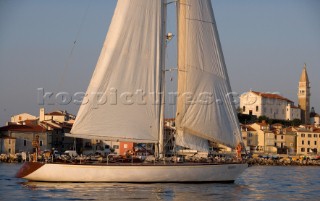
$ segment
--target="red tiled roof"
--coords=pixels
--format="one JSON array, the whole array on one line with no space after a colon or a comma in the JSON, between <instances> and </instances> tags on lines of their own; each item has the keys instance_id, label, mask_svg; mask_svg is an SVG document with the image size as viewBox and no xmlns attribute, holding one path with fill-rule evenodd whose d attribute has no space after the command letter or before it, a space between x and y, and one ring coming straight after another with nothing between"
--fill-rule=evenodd
<instances>
[{"instance_id":1,"label":"red tiled roof","mask_svg":"<svg viewBox=\"0 0 320 201\"><path fill-rule=\"evenodd\" d=\"M73 124L74 123L70 124L72 123L65 123L65 125L64 123L62 127L65 128L72 128Z\"/></svg>"},{"instance_id":2,"label":"red tiled roof","mask_svg":"<svg viewBox=\"0 0 320 201\"><path fill-rule=\"evenodd\" d=\"M313 133L311 132L316 133L320 133L320 129L316 127L313 125L302 125L305 127L300 127L298 128L298 132L306 132Z\"/></svg>"},{"instance_id":3,"label":"red tiled roof","mask_svg":"<svg viewBox=\"0 0 320 201\"><path fill-rule=\"evenodd\" d=\"M246 127L247 129L247 131L257 131L255 129L248 125L242 125L241 128L244 132Z\"/></svg>"},{"instance_id":4,"label":"red tiled roof","mask_svg":"<svg viewBox=\"0 0 320 201\"><path fill-rule=\"evenodd\" d=\"M46 129L38 125L7 125L9 126L0 127L0 131L13 131L30 132L42 132L46 131Z\"/></svg>"},{"instance_id":5,"label":"red tiled roof","mask_svg":"<svg viewBox=\"0 0 320 201\"><path fill-rule=\"evenodd\" d=\"M44 121L40 122L46 126L50 127L54 129L60 129L62 128L58 125L52 124L48 122Z\"/></svg>"},{"instance_id":6,"label":"red tiled roof","mask_svg":"<svg viewBox=\"0 0 320 201\"><path fill-rule=\"evenodd\" d=\"M294 105L291 105L290 108L299 109L300 109L300 108Z\"/></svg>"},{"instance_id":7,"label":"red tiled roof","mask_svg":"<svg viewBox=\"0 0 320 201\"><path fill-rule=\"evenodd\" d=\"M54 111L56 112L53 112L45 114L46 115L59 116L64 116L66 115L58 111Z\"/></svg>"},{"instance_id":8,"label":"red tiled roof","mask_svg":"<svg viewBox=\"0 0 320 201\"><path fill-rule=\"evenodd\" d=\"M266 98L275 99L284 100L292 103L294 102L290 100L277 94L265 93L253 91L250 92L252 92L259 96Z\"/></svg>"},{"instance_id":9,"label":"red tiled roof","mask_svg":"<svg viewBox=\"0 0 320 201\"><path fill-rule=\"evenodd\" d=\"M63 122L63 123L56 121L50 120L46 120L41 122L42 123L46 126L48 126L54 129L70 128L72 128L73 124L74 123L67 122Z\"/></svg>"},{"instance_id":10,"label":"red tiled roof","mask_svg":"<svg viewBox=\"0 0 320 201\"><path fill-rule=\"evenodd\" d=\"M289 128L284 128L283 131L292 132L294 132L295 131L293 127L287 127Z\"/></svg>"},{"instance_id":11,"label":"red tiled roof","mask_svg":"<svg viewBox=\"0 0 320 201\"><path fill-rule=\"evenodd\" d=\"M269 125L265 122L261 122L263 123L255 123L261 126L267 126Z\"/></svg>"},{"instance_id":12,"label":"red tiled roof","mask_svg":"<svg viewBox=\"0 0 320 201\"><path fill-rule=\"evenodd\" d=\"M8 136L4 136L0 137L0 139L16 139L16 138Z\"/></svg>"},{"instance_id":13,"label":"red tiled roof","mask_svg":"<svg viewBox=\"0 0 320 201\"><path fill-rule=\"evenodd\" d=\"M65 123L73 125L75 121L75 120L72 119L66 122Z\"/></svg>"}]
</instances>

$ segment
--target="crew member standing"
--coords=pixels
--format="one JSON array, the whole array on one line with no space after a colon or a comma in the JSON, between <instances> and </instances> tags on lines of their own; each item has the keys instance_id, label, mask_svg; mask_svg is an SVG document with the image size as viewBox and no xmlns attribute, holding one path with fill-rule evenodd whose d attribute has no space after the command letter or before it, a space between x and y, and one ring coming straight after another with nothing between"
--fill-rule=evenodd
<instances>
[{"instance_id":1,"label":"crew member standing","mask_svg":"<svg viewBox=\"0 0 320 201\"><path fill-rule=\"evenodd\" d=\"M241 155L242 147L241 143L239 143L236 149L237 151L237 159L241 161L242 159Z\"/></svg>"},{"instance_id":2,"label":"crew member standing","mask_svg":"<svg viewBox=\"0 0 320 201\"><path fill-rule=\"evenodd\" d=\"M37 162L38 154L39 152L40 154L40 146L39 139L39 135L36 135L36 138L32 141L33 151L34 151L33 156L33 162Z\"/></svg>"}]
</instances>

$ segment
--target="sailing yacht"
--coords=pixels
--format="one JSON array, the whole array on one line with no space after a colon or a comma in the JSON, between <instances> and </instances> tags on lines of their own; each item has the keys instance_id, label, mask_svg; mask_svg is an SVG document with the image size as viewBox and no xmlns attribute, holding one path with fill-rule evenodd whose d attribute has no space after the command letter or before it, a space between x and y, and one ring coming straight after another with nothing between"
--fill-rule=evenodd
<instances>
[{"instance_id":1,"label":"sailing yacht","mask_svg":"<svg viewBox=\"0 0 320 201\"><path fill-rule=\"evenodd\" d=\"M69 136L77 138L143 143L153 143L158 147L156 156L160 161L164 161L164 103L165 73L166 25L167 6L170 2L163 0L118 0L114 15L96 67L76 119ZM208 140L234 148L241 142L241 135L232 97L230 96L231 88L218 35L217 28L210 0L177 0L178 54L178 91L175 124L176 129L175 140L176 145L200 151L208 151ZM212 163L167 163L161 162L155 163L109 164L66 164L31 162L26 162L17 174L18 177L34 181L63 182L232 182L249 166L245 163L216 164Z\"/></svg>"}]
</instances>

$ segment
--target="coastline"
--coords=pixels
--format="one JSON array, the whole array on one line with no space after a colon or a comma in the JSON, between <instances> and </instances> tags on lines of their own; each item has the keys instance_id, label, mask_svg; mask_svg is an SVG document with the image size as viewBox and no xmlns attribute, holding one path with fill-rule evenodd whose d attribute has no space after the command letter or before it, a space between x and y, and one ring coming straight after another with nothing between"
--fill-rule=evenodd
<instances>
[{"instance_id":1,"label":"coastline","mask_svg":"<svg viewBox=\"0 0 320 201\"><path fill-rule=\"evenodd\" d=\"M249 166L320 166L320 160L303 159L293 160L288 158L282 159L277 159L277 160L269 158L270 159L258 158L249 158L251 159L247 159L247 164L248 162Z\"/></svg>"},{"instance_id":2,"label":"coastline","mask_svg":"<svg viewBox=\"0 0 320 201\"><path fill-rule=\"evenodd\" d=\"M298 158L300 159L284 158L277 159L271 158L261 158L253 157L255 158L250 158L245 160L248 164L250 166L320 166L320 160L312 160L308 158ZM24 161L21 157L14 155L9 156L5 158L3 153L1 158L0 156L0 163L23 163Z\"/></svg>"}]
</instances>

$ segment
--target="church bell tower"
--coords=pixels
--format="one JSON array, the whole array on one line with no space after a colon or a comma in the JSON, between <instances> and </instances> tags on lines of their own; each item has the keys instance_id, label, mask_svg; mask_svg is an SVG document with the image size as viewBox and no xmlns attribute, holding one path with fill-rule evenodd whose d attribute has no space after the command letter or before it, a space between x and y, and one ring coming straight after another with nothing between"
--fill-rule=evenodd
<instances>
[{"instance_id":1,"label":"church bell tower","mask_svg":"<svg viewBox=\"0 0 320 201\"><path fill-rule=\"evenodd\" d=\"M301 110L301 120L303 124L309 124L310 122L310 95L311 97L310 88L310 84L307 72L306 64L305 64L301 74L299 83L298 92L298 97L299 107Z\"/></svg>"}]
</instances>

